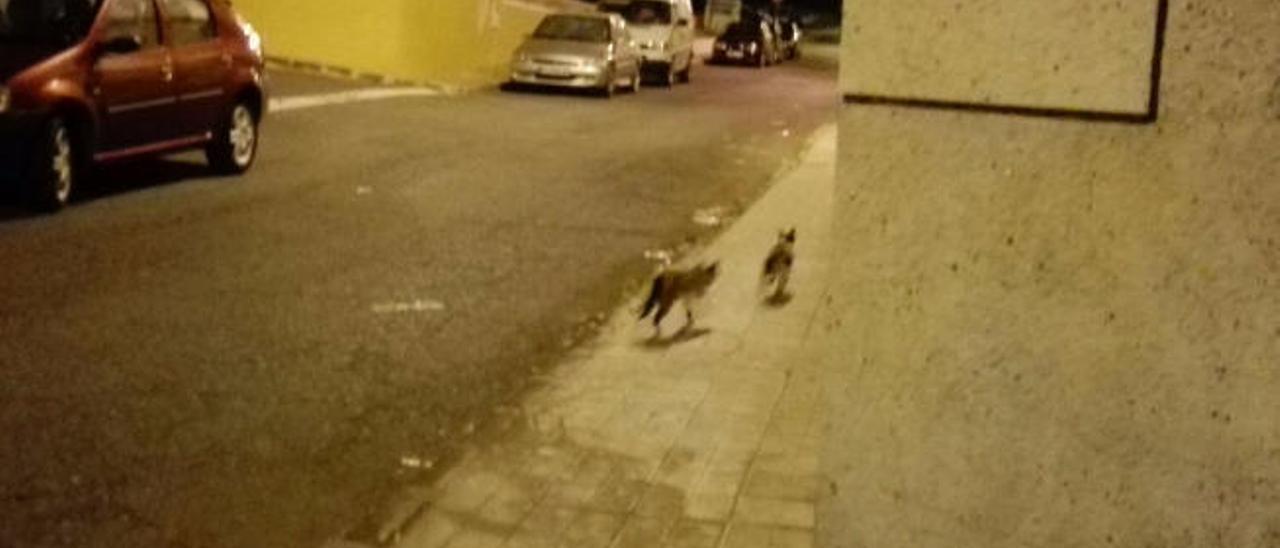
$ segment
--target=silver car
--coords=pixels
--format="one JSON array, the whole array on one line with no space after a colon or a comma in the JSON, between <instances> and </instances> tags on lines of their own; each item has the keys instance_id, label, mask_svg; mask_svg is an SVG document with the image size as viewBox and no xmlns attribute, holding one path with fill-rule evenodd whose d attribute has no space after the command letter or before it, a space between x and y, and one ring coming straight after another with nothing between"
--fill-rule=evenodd
<instances>
[{"instance_id":1,"label":"silver car","mask_svg":"<svg viewBox=\"0 0 1280 548\"><path fill-rule=\"evenodd\" d=\"M515 52L511 65L510 83L554 86L597 90L605 96L612 96L621 85L638 92L641 82L641 59L623 19L618 14L575 13L549 14L540 23L536 30Z\"/></svg>"}]
</instances>

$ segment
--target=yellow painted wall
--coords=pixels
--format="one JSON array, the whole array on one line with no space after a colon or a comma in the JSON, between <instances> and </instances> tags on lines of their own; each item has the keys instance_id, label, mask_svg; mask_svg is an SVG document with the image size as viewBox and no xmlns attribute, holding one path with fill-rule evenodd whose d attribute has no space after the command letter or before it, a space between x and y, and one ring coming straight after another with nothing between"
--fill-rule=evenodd
<instances>
[{"instance_id":1,"label":"yellow painted wall","mask_svg":"<svg viewBox=\"0 0 1280 548\"><path fill-rule=\"evenodd\" d=\"M563 0L368 0L356 3L319 2L315 0L236 0L236 8L261 32L269 56L339 67L412 81L464 86L473 86L502 81L511 52L545 14L558 9L585 9L581 4Z\"/></svg>"}]
</instances>

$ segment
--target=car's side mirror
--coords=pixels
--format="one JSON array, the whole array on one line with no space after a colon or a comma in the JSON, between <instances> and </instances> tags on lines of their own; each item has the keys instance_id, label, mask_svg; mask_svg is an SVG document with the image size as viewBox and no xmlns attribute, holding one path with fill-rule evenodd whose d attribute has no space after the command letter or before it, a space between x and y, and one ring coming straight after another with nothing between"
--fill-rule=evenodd
<instances>
[{"instance_id":1,"label":"car's side mirror","mask_svg":"<svg viewBox=\"0 0 1280 548\"><path fill-rule=\"evenodd\" d=\"M677 25L680 26L688 26L692 23L689 19L685 18L682 18L677 21Z\"/></svg>"},{"instance_id":2,"label":"car's side mirror","mask_svg":"<svg viewBox=\"0 0 1280 548\"><path fill-rule=\"evenodd\" d=\"M101 43L99 47L99 51L104 54L116 54L114 55L133 53L142 50L142 42L137 36L121 36L113 38Z\"/></svg>"}]
</instances>

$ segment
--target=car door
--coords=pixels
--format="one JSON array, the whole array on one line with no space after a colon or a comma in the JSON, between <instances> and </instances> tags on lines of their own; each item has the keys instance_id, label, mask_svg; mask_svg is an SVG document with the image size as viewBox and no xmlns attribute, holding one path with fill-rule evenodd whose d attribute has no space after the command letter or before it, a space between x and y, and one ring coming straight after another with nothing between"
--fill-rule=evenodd
<instances>
[{"instance_id":1,"label":"car door","mask_svg":"<svg viewBox=\"0 0 1280 548\"><path fill-rule=\"evenodd\" d=\"M183 137L211 134L226 104L226 88L233 62L230 52L219 39L215 19L206 0L160 0L169 45L174 61L175 74L174 87L177 99L175 123L179 124Z\"/></svg>"},{"instance_id":2,"label":"car door","mask_svg":"<svg viewBox=\"0 0 1280 548\"><path fill-rule=\"evenodd\" d=\"M105 25L96 36L97 54L90 80L102 125L97 153L137 147L172 138L173 134L169 120L175 100L172 91L173 65L168 52L162 45L158 14L153 0L110 0L106 5Z\"/></svg>"},{"instance_id":3,"label":"car door","mask_svg":"<svg viewBox=\"0 0 1280 548\"><path fill-rule=\"evenodd\" d=\"M616 18L613 22L613 35L614 39L615 63L617 73L630 75L639 70L640 59L636 44L624 22L621 18Z\"/></svg>"}]
</instances>

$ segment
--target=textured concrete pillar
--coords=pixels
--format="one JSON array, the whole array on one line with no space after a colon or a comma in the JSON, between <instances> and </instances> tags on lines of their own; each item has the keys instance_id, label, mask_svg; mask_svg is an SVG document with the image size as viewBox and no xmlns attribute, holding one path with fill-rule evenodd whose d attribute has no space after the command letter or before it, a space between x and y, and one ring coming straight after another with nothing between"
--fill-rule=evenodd
<instances>
[{"instance_id":1,"label":"textured concrete pillar","mask_svg":"<svg viewBox=\"0 0 1280 548\"><path fill-rule=\"evenodd\" d=\"M842 88L847 95L978 105L1116 113L1145 114L1148 108L1157 38L1159 1L1074 0L1068 1L986 0L860 0L848 2L844 24L846 45L842 59Z\"/></svg>"},{"instance_id":2,"label":"textured concrete pillar","mask_svg":"<svg viewBox=\"0 0 1280 548\"><path fill-rule=\"evenodd\" d=\"M823 464L828 494L819 509L819 545L825 548L963 548L1084 547L1272 548L1280 546L1280 258L1280 31L1280 1L1170 2L1158 119L1117 120L1078 115L1089 111L1140 111L1144 103L1156 2L848 0L844 41L844 92L923 99L849 102L842 108L833 245L837 248L830 306L817 324L830 336L825 363L829 426Z\"/></svg>"}]
</instances>

